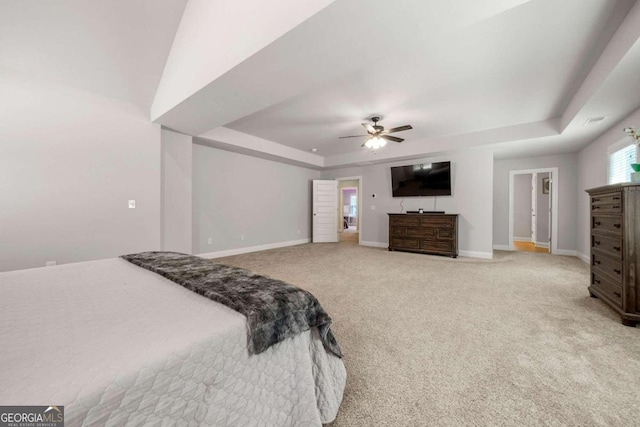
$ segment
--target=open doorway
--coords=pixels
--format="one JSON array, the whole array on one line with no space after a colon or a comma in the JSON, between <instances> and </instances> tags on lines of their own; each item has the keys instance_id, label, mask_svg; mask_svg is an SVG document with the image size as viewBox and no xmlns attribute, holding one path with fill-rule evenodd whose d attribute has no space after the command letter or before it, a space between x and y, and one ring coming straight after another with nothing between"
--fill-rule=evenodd
<instances>
[{"instance_id":1,"label":"open doorway","mask_svg":"<svg viewBox=\"0 0 640 427\"><path fill-rule=\"evenodd\" d=\"M511 250L532 252L557 253L557 190L557 168L547 168L530 170L510 171L509 191L509 245Z\"/></svg>"},{"instance_id":2,"label":"open doorway","mask_svg":"<svg viewBox=\"0 0 640 427\"><path fill-rule=\"evenodd\" d=\"M339 211L337 228L338 226L339 241L345 243L359 244L361 233L361 216L360 212L361 200L361 177L349 177L345 178L338 178L338 201Z\"/></svg>"}]
</instances>

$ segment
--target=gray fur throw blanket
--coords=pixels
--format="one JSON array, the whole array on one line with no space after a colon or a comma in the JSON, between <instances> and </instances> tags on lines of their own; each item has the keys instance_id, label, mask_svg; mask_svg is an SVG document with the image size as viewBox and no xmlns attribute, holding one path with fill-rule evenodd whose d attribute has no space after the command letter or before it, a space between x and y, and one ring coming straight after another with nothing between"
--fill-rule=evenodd
<instances>
[{"instance_id":1,"label":"gray fur throw blanket","mask_svg":"<svg viewBox=\"0 0 640 427\"><path fill-rule=\"evenodd\" d=\"M120 256L125 260L158 274L186 288L212 300L222 304L246 316L248 324L248 344L250 353L259 354L275 344L317 326L325 349L342 358L342 353L330 329L331 319L319 302L311 293L281 281L256 274L240 268L214 263L210 260L175 252L143 252Z\"/></svg>"}]
</instances>

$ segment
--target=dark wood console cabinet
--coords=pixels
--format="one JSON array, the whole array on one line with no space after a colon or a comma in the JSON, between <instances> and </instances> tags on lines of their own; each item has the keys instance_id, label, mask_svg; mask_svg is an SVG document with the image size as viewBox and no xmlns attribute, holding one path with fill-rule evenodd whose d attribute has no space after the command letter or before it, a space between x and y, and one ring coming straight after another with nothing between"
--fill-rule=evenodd
<instances>
[{"instance_id":1,"label":"dark wood console cabinet","mask_svg":"<svg viewBox=\"0 0 640 427\"><path fill-rule=\"evenodd\" d=\"M599 298L619 314L624 325L635 326L640 319L640 184L628 183L605 186L587 190L590 197L590 228L591 250L589 291L591 296Z\"/></svg>"},{"instance_id":2,"label":"dark wood console cabinet","mask_svg":"<svg viewBox=\"0 0 640 427\"><path fill-rule=\"evenodd\" d=\"M401 214L389 213L389 251L396 250L448 256L456 258L458 254L458 214L432 214L428 213L418 214Z\"/></svg>"}]
</instances>

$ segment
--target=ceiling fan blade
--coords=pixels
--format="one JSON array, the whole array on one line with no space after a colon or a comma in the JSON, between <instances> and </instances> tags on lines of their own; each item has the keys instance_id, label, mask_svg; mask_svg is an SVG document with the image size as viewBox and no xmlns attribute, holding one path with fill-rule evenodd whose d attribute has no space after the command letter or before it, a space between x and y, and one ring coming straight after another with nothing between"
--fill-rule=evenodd
<instances>
[{"instance_id":1,"label":"ceiling fan blade","mask_svg":"<svg viewBox=\"0 0 640 427\"><path fill-rule=\"evenodd\" d=\"M343 136L339 137L339 139L350 138L363 137L367 137L371 135L353 135L351 136Z\"/></svg>"},{"instance_id":2,"label":"ceiling fan blade","mask_svg":"<svg viewBox=\"0 0 640 427\"><path fill-rule=\"evenodd\" d=\"M362 123L362 126L366 129L368 133L372 135L376 133L376 131L373 127L373 126L368 123Z\"/></svg>"},{"instance_id":3,"label":"ceiling fan blade","mask_svg":"<svg viewBox=\"0 0 640 427\"><path fill-rule=\"evenodd\" d=\"M404 125L406 126L402 126L390 129L384 132L387 133L399 132L402 131L409 130L413 129L411 125Z\"/></svg>"},{"instance_id":4,"label":"ceiling fan blade","mask_svg":"<svg viewBox=\"0 0 640 427\"><path fill-rule=\"evenodd\" d=\"M382 135L379 137L390 141L397 142L399 143L400 142L404 141L404 139L388 135Z\"/></svg>"}]
</instances>

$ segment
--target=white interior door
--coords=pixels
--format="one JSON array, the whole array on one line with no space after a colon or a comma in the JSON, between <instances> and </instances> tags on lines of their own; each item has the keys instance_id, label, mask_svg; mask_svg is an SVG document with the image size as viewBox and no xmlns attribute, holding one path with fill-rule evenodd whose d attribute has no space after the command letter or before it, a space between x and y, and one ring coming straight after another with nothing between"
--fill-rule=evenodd
<instances>
[{"instance_id":1,"label":"white interior door","mask_svg":"<svg viewBox=\"0 0 640 427\"><path fill-rule=\"evenodd\" d=\"M312 225L312 242L338 242L338 233L335 225L338 220L338 181L330 180L313 180Z\"/></svg>"},{"instance_id":2,"label":"white interior door","mask_svg":"<svg viewBox=\"0 0 640 427\"><path fill-rule=\"evenodd\" d=\"M537 192L536 194L537 188L537 173L532 173L531 198L531 207L532 205L531 214L532 218L531 219L531 238L534 245L537 240Z\"/></svg>"},{"instance_id":3,"label":"white interior door","mask_svg":"<svg viewBox=\"0 0 640 427\"><path fill-rule=\"evenodd\" d=\"M553 253L552 250L552 240L551 242L552 236L552 203L553 199L552 195L553 187L552 182L553 184L553 176L551 172L549 174L549 203L548 222L549 226L548 227L549 233L548 231L549 253Z\"/></svg>"}]
</instances>

